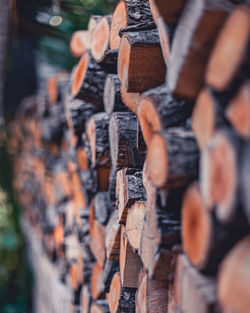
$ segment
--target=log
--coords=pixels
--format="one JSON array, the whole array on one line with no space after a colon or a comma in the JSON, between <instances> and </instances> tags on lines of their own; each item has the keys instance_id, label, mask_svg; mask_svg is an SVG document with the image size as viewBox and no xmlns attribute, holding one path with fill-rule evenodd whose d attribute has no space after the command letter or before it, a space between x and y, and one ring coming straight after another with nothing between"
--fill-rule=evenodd
<instances>
[{"instance_id":1,"label":"log","mask_svg":"<svg viewBox=\"0 0 250 313\"><path fill-rule=\"evenodd\" d=\"M180 243L180 221L172 212L168 212L169 208L163 208L160 202L159 194L155 188L151 188L146 207L146 211L141 240L139 254L150 278L157 280L169 280L173 270L173 259L174 253L172 250L173 246Z\"/></svg>"},{"instance_id":2,"label":"log","mask_svg":"<svg viewBox=\"0 0 250 313\"><path fill-rule=\"evenodd\" d=\"M179 20L180 17L186 1L184 0L170 1L172 0L163 1L165 0L149 0L150 6L154 21L157 25L157 21L158 17L162 18L166 24L171 24L175 23L176 24Z\"/></svg>"},{"instance_id":3,"label":"log","mask_svg":"<svg viewBox=\"0 0 250 313\"><path fill-rule=\"evenodd\" d=\"M90 313L109 313L108 305L107 304L105 300L103 299L104 300L99 300L96 302L94 302L91 304Z\"/></svg>"},{"instance_id":4,"label":"log","mask_svg":"<svg viewBox=\"0 0 250 313\"><path fill-rule=\"evenodd\" d=\"M84 285L81 290L80 301L80 305L82 312L83 313L89 313L90 308L91 304L92 301L91 296L89 285Z\"/></svg>"},{"instance_id":5,"label":"log","mask_svg":"<svg viewBox=\"0 0 250 313\"><path fill-rule=\"evenodd\" d=\"M192 131L187 130L183 128L171 128L166 131L154 135L149 145L147 153L147 157L149 176L153 184L158 187L176 187L184 185L198 176L198 167L199 157L197 144Z\"/></svg>"},{"instance_id":6,"label":"log","mask_svg":"<svg viewBox=\"0 0 250 313\"><path fill-rule=\"evenodd\" d=\"M136 289L134 288L130 288L122 287L121 284L120 278L120 274L118 271L114 276L111 283L110 290L109 294L107 294L107 299L109 306L110 313L135 313L135 295Z\"/></svg>"},{"instance_id":7,"label":"log","mask_svg":"<svg viewBox=\"0 0 250 313\"><path fill-rule=\"evenodd\" d=\"M247 226L237 220L238 225L228 226L224 226L220 225L211 213L206 208L202 200L200 192L197 185L193 184L188 189L184 197L182 211L182 239L185 252L193 265L206 274L214 274L218 271L218 266L227 252L230 250L233 245L247 233Z\"/></svg>"},{"instance_id":8,"label":"log","mask_svg":"<svg viewBox=\"0 0 250 313\"><path fill-rule=\"evenodd\" d=\"M163 57L157 30L149 30L151 31L132 32L128 32L122 37L118 55L118 60L117 69L118 75L124 88L127 92L138 93L142 92L151 88L157 87L165 82L166 68ZM155 76L151 76L153 72Z\"/></svg>"},{"instance_id":9,"label":"log","mask_svg":"<svg viewBox=\"0 0 250 313\"><path fill-rule=\"evenodd\" d=\"M120 92L121 84L119 79L117 75L113 74L109 74L106 79L105 83L103 99L104 104L104 108L107 114L111 115L113 112L128 111L128 108L126 107L122 101Z\"/></svg>"},{"instance_id":10,"label":"log","mask_svg":"<svg viewBox=\"0 0 250 313\"><path fill-rule=\"evenodd\" d=\"M136 137L137 142L136 145L138 150L144 152L146 152L147 146L146 148L146 144L144 140L141 128L140 122L138 116L137 119L137 139Z\"/></svg>"},{"instance_id":11,"label":"log","mask_svg":"<svg viewBox=\"0 0 250 313\"><path fill-rule=\"evenodd\" d=\"M76 152L78 165L81 171L86 171L90 168L91 164L90 157L91 159L91 154L89 145L84 144L86 145L84 146L78 146Z\"/></svg>"},{"instance_id":12,"label":"log","mask_svg":"<svg viewBox=\"0 0 250 313\"><path fill-rule=\"evenodd\" d=\"M134 114L127 112L116 112L111 115L109 129L110 146L112 165L113 170L117 171L123 168L129 167L134 168L142 168L144 160L145 153L137 150L136 144L137 121Z\"/></svg>"},{"instance_id":13,"label":"log","mask_svg":"<svg viewBox=\"0 0 250 313\"><path fill-rule=\"evenodd\" d=\"M226 90L239 71L242 64L249 53L248 48L250 33L250 23L249 19L250 11L249 6L243 4L238 6L237 6L227 19L226 22L220 32L210 58L209 61L206 72L205 80L208 85L219 91L223 91ZM225 60L230 60L230 64Z\"/></svg>"},{"instance_id":14,"label":"log","mask_svg":"<svg viewBox=\"0 0 250 313\"><path fill-rule=\"evenodd\" d=\"M91 39L89 31L84 31L78 30L80 31L75 31L72 36L70 43L70 49L71 53L74 57L79 58L83 56L91 47Z\"/></svg>"},{"instance_id":15,"label":"log","mask_svg":"<svg viewBox=\"0 0 250 313\"><path fill-rule=\"evenodd\" d=\"M90 143L91 151L91 159L92 167L95 168L101 167L105 167L109 168L111 164L110 156L109 137L109 117L105 112L101 112L93 115L88 122L86 129L87 137Z\"/></svg>"},{"instance_id":16,"label":"log","mask_svg":"<svg viewBox=\"0 0 250 313\"><path fill-rule=\"evenodd\" d=\"M216 215L219 220L224 223L231 223L235 217L237 210L237 197L238 175L239 141L231 131L224 129L215 133L210 142L209 147L203 150L201 157L201 164L200 183L202 196L205 205L209 210L213 210L214 206L215 206Z\"/></svg>"},{"instance_id":17,"label":"log","mask_svg":"<svg viewBox=\"0 0 250 313\"><path fill-rule=\"evenodd\" d=\"M121 285L124 287L133 288L137 288L138 284L138 275L140 270L142 266L142 263L140 258L138 254L134 252L132 247L128 241L126 233L125 225L121 225L120 250L120 269Z\"/></svg>"},{"instance_id":18,"label":"log","mask_svg":"<svg viewBox=\"0 0 250 313\"><path fill-rule=\"evenodd\" d=\"M168 309L168 283L165 281L160 281L154 280L149 278L145 270L142 269L140 272L139 277L138 289L136 293L136 313L152 313L156 312L159 313L163 313L168 312L167 307Z\"/></svg>"},{"instance_id":19,"label":"log","mask_svg":"<svg viewBox=\"0 0 250 313\"><path fill-rule=\"evenodd\" d=\"M117 260L109 260L107 259L105 263L103 277L103 282L105 286L105 291L107 294L110 290L110 288L111 282L115 273L119 271L119 261Z\"/></svg>"},{"instance_id":20,"label":"log","mask_svg":"<svg viewBox=\"0 0 250 313\"><path fill-rule=\"evenodd\" d=\"M91 103L95 105L99 109L103 109L103 97L104 85L106 77L106 73L102 71L100 66L96 63L89 53L85 53L80 60L73 75L72 82L72 88L71 93L74 99L81 99Z\"/></svg>"},{"instance_id":21,"label":"log","mask_svg":"<svg viewBox=\"0 0 250 313\"><path fill-rule=\"evenodd\" d=\"M93 299L102 299L105 297L104 290L104 286L102 278L103 276L103 268L100 267L98 263L97 262L94 266L92 273L91 280L91 291Z\"/></svg>"},{"instance_id":22,"label":"log","mask_svg":"<svg viewBox=\"0 0 250 313\"><path fill-rule=\"evenodd\" d=\"M98 23L93 34L93 38L91 47L91 51L92 55L97 62L98 62L103 58L105 51L109 49L110 29L111 24L112 20L112 15L107 15L102 18Z\"/></svg>"},{"instance_id":23,"label":"log","mask_svg":"<svg viewBox=\"0 0 250 313\"><path fill-rule=\"evenodd\" d=\"M172 41L173 39L176 26L174 23L174 25L172 24L168 25L166 24L161 16L160 15L157 19L157 27L160 41L162 52L166 66L168 66L170 54L170 48L172 44Z\"/></svg>"},{"instance_id":24,"label":"log","mask_svg":"<svg viewBox=\"0 0 250 313\"><path fill-rule=\"evenodd\" d=\"M113 212L113 208L109 197L108 192L99 192L95 195L94 202L94 212L96 220L101 224L105 226L107 223L112 212Z\"/></svg>"},{"instance_id":25,"label":"log","mask_svg":"<svg viewBox=\"0 0 250 313\"><path fill-rule=\"evenodd\" d=\"M108 49L110 50L105 50L105 51L102 57L98 62L98 63L102 69L103 70L107 73L113 74L117 74L117 67L118 53L118 49L112 49L114 50Z\"/></svg>"},{"instance_id":26,"label":"log","mask_svg":"<svg viewBox=\"0 0 250 313\"><path fill-rule=\"evenodd\" d=\"M137 24L132 25L121 28L119 32L119 36L122 37L125 33L130 32L147 31L151 30L156 29L156 26L154 22L152 21L150 22L148 22Z\"/></svg>"},{"instance_id":27,"label":"log","mask_svg":"<svg viewBox=\"0 0 250 313\"><path fill-rule=\"evenodd\" d=\"M144 23L148 23L152 22L152 17L148 1L143 1L135 0L137 1L125 0L121 0L117 5L113 14L112 22L111 26L110 35L110 45L111 49L115 49L119 48L120 42L119 32L121 28L128 26L133 25Z\"/></svg>"},{"instance_id":28,"label":"log","mask_svg":"<svg viewBox=\"0 0 250 313\"><path fill-rule=\"evenodd\" d=\"M103 17L104 16L98 15L91 15L88 23L88 30L90 38L90 42L92 42L93 38L94 32L98 24Z\"/></svg>"},{"instance_id":29,"label":"log","mask_svg":"<svg viewBox=\"0 0 250 313\"><path fill-rule=\"evenodd\" d=\"M239 135L247 139L250 139L250 81L246 80L241 86L239 90L235 96L230 101L226 110L226 116L231 123L232 125Z\"/></svg>"},{"instance_id":30,"label":"log","mask_svg":"<svg viewBox=\"0 0 250 313\"><path fill-rule=\"evenodd\" d=\"M165 85L149 90L145 92L140 96L138 106L138 115L140 122L144 139L147 145L148 145L151 140L154 133L164 130L171 127L179 126L184 123L191 114L192 110L192 103L184 100L177 100L172 97L167 91Z\"/></svg>"},{"instance_id":31,"label":"log","mask_svg":"<svg viewBox=\"0 0 250 313\"><path fill-rule=\"evenodd\" d=\"M250 156L250 149L249 142L243 149L242 154L240 174L240 196L244 212L248 220L248 223L250 223L250 203L249 182Z\"/></svg>"},{"instance_id":32,"label":"log","mask_svg":"<svg viewBox=\"0 0 250 313\"><path fill-rule=\"evenodd\" d=\"M141 238L145 214L146 207L146 203L142 201L136 201L130 208L128 211L126 223L126 234L128 238L130 244L134 250L138 250L140 247Z\"/></svg>"},{"instance_id":33,"label":"log","mask_svg":"<svg viewBox=\"0 0 250 313\"><path fill-rule=\"evenodd\" d=\"M121 98L123 102L129 109L130 110L135 114L137 114L137 106L140 94L138 93L133 93L127 92L123 85L122 84L120 90Z\"/></svg>"},{"instance_id":34,"label":"log","mask_svg":"<svg viewBox=\"0 0 250 313\"><path fill-rule=\"evenodd\" d=\"M118 206L118 222L121 224L125 224L127 216L128 209L137 201L145 199L143 186L142 181L142 172L136 169L125 168L117 172L116 189L116 195Z\"/></svg>"},{"instance_id":35,"label":"log","mask_svg":"<svg viewBox=\"0 0 250 313\"><path fill-rule=\"evenodd\" d=\"M200 150L202 150L206 148L214 133L217 129L227 124L223 116L224 116L223 112L223 108L215 97L210 89L205 87L200 93L196 101L192 116L192 128L195 134Z\"/></svg>"},{"instance_id":36,"label":"log","mask_svg":"<svg viewBox=\"0 0 250 313\"><path fill-rule=\"evenodd\" d=\"M186 5L180 20L176 29L174 39L172 45L167 75L166 78L168 90L176 96L182 97L188 99L194 99L197 95L202 87L206 66L216 38L227 16L228 12L226 9L216 9L216 2L212 8L207 1L191 0Z\"/></svg>"},{"instance_id":37,"label":"log","mask_svg":"<svg viewBox=\"0 0 250 313\"><path fill-rule=\"evenodd\" d=\"M120 240L121 226L117 221L117 210L115 210L110 217L109 221L106 227L106 240L105 238L106 255L108 260L119 260L120 246Z\"/></svg>"},{"instance_id":38,"label":"log","mask_svg":"<svg viewBox=\"0 0 250 313\"><path fill-rule=\"evenodd\" d=\"M250 235L241 240L229 253L224 260L220 267L218 278L218 296L219 302L221 307L224 312L228 312L231 310L235 312L243 313L247 313L250 303L249 296L248 292L250 279L249 267Z\"/></svg>"}]
</instances>

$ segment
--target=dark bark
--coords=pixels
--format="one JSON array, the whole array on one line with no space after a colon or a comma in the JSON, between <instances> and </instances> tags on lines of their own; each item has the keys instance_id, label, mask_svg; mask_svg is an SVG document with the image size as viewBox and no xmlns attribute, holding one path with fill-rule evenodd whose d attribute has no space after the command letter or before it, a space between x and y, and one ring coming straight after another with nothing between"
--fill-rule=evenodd
<instances>
[{"instance_id":1,"label":"dark bark","mask_svg":"<svg viewBox=\"0 0 250 313\"><path fill-rule=\"evenodd\" d=\"M117 260L109 260L107 259L105 264L103 278L103 282L105 286L105 292L108 293L110 289L111 282L113 277L116 272L119 272L119 261Z\"/></svg>"},{"instance_id":2,"label":"dark bark","mask_svg":"<svg viewBox=\"0 0 250 313\"><path fill-rule=\"evenodd\" d=\"M140 151L146 151L147 147L146 148L146 143L145 143L142 132L140 123L138 117L137 120L137 149Z\"/></svg>"},{"instance_id":3,"label":"dark bark","mask_svg":"<svg viewBox=\"0 0 250 313\"><path fill-rule=\"evenodd\" d=\"M152 21L150 22L142 23L138 24L130 25L126 27L120 29L119 34L120 38L121 37L127 32L133 32L151 30L156 28L156 26L154 22Z\"/></svg>"},{"instance_id":4,"label":"dark bark","mask_svg":"<svg viewBox=\"0 0 250 313\"><path fill-rule=\"evenodd\" d=\"M103 224L101 225L106 225L111 214L113 210L108 193L109 192L98 192L95 197L94 200L94 205L95 219L97 219L99 223Z\"/></svg>"},{"instance_id":5,"label":"dark bark","mask_svg":"<svg viewBox=\"0 0 250 313\"><path fill-rule=\"evenodd\" d=\"M117 312L118 313L135 313L135 298L136 290L138 290L134 288L130 288L122 287L121 290Z\"/></svg>"},{"instance_id":6,"label":"dark bark","mask_svg":"<svg viewBox=\"0 0 250 313\"><path fill-rule=\"evenodd\" d=\"M100 66L106 73L115 74L117 73L117 63L118 53L118 49L113 49L115 50L105 50L105 51L101 59L97 61Z\"/></svg>"},{"instance_id":7,"label":"dark bark","mask_svg":"<svg viewBox=\"0 0 250 313\"><path fill-rule=\"evenodd\" d=\"M127 19L127 26L132 25L144 23L148 23L153 22L153 20L149 4L150 3L146 0L141 1L139 0L125 0L126 5L127 9L128 18Z\"/></svg>"}]
</instances>

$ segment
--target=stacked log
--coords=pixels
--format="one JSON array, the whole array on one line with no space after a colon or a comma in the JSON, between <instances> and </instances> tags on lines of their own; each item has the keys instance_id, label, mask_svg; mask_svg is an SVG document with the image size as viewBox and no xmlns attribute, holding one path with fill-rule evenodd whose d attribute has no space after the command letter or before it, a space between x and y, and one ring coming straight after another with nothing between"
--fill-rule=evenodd
<instances>
[{"instance_id":1,"label":"stacked log","mask_svg":"<svg viewBox=\"0 0 250 313\"><path fill-rule=\"evenodd\" d=\"M59 74L50 79L47 93L25 100L11 127L10 151L14 154L15 188L25 217L39 235L49 259L56 266L60 279L72 292L72 312L174 313L197 312L247 312L249 300L246 292L249 288L249 225L250 221L249 180L250 158L249 140L250 128L249 67L250 11L249 4L232 1L197 0L181 1L152 0L148 1L119 0L113 15L91 17L87 31L74 34L71 43L71 52L80 59L71 74Z\"/></svg>"}]
</instances>

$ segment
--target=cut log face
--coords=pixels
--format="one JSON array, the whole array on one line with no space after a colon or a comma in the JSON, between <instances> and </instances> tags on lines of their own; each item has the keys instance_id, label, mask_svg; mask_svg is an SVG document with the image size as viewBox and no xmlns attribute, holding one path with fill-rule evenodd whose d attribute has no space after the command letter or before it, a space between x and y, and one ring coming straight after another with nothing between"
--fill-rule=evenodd
<instances>
[{"instance_id":1,"label":"cut log face","mask_svg":"<svg viewBox=\"0 0 250 313\"><path fill-rule=\"evenodd\" d=\"M118 75L122 84L127 92L138 93L158 86L165 82L166 68L163 57L157 30L148 30L150 31L132 32L127 32L122 37L118 55L118 63L117 67L118 71ZM152 72L156 74L152 78Z\"/></svg>"},{"instance_id":2,"label":"cut log face","mask_svg":"<svg viewBox=\"0 0 250 313\"><path fill-rule=\"evenodd\" d=\"M48 82L48 100L50 104L55 104L57 101L58 97L58 93L56 80L56 76L54 76L50 78Z\"/></svg>"},{"instance_id":3,"label":"cut log face","mask_svg":"<svg viewBox=\"0 0 250 313\"><path fill-rule=\"evenodd\" d=\"M91 296L90 292L89 287L90 286L86 285L82 287L80 298L80 306L82 310L82 313L88 313L90 308L91 302Z\"/></svg>"},{"instance_id":4,"label":"cut log face","mask_svg":"<svg viewBox=\"0 0 250 313\"><path fill-rule=\"evenodd\" d=\"M172 186L176 187L187 184L185 183L196 178L198 174L198 159L199 159L197 143L192 132L181 128L173 128L153 136L148 148L147 157L149 176L155 186L160 187Z\"/></svg>"},{"instance_id":5,"label":"cut log face","mask_svg":"<svg viewBox=\"0 0 250 313\"><path fill-rule=\"evenodd\" d=\"M153 134L160 131L170 127L178 126L183 123L191 115L192 107L191 103L183 100L176 100L171 97L167 91L165 86L161 86L145 92L140 96L138 106L138 115L142 129L143 136L146 143L148 145L152 138Z\"/></svg>"},{"instance_id":6,"label":"cut log face","mask_svg":"<svg viewBox=\"0 0 250 313\"><path fill-rule=\"evenodd\" d=\"M250 274L249 270L250 266L249 261L250 257L249 253L250 249L250 236L247 236L236 245L229 253L224 260L220 267L218 278L218 296L219 302L224 312L230 312L248 313L250 304L249 292Z\"/></svg>"},{"instance_id":7,"label":"cut log face","mask_svg":"<svg viewBox=\"0 0 250 313\"><path fill-rule=\"evenodd\" d=\"M107 300L109 305L110 313L116 313L118 308L118 306L121 290L121 283L120 274L118 271L113 277L110 288L110 291L108 295L107 296Z\"/></svg>"},{"instance_id":8,"label":"cut log face","mask_svg":"<svg viewBox=\"0 0 250 313\"><path fill-rule=\"evenodd\" d=\"M195 266L200 269L204 268L209 252L212 236L213 231L211 218L202 201L200 193L197 185L193 184L188 190L185 195L183 200L182 215L182 236L183 246L185 251L191 262Z\"/></svg>"},{"instance_id":9,"label":"cut log face","mask_svg":"<svg viewBox=\"0 0 250 313\"><path fill-rule=\"evenodd\" d=\"M164 22L167 24L177 23L179 19L184 6L186 1L184 0L178 0L174 1L168 0L149 0L151 10L155 23L157 23L157 20L159 16L163 18Z\"/></svg>"},{"instance_id":10,"label":"cut log face","mask_svg":"<svg viewBox=\"0 0 250 313\"><path fill-rule=\"evenodd\" d=\"M111 27L110 38L110 45L111 49L117 49L119 48L121 37L120 39L119 33L120 29L127 26L139 24L144 23L148 23L152 22L152 17L148 1L143 1L135 0L137 1L125 0L121 0L117 5L115 10L113 16Z\"/></svg>"},{"instance_id":11,"label":"cut log face","mask_svg":"<svg viewBox=\"0 0 250 313\"><path fill-rule=\"evenodd\" d=\"M74 32L70 42L70 49L71 53L74 57L79 58L82 56L89 50L91 46L90 35L88 31L78 31Z\"/></svg>"},{"instance_id":12,"label":"cut log face","mask_svg":"<svg viewBox=\"0 0 250 313\"><path fill-rule=\"evenodd\" d=\"M126 91L123 85L122 84L120 90L121 98L122 100L125 105L135 114L137 114L137 106L139 99L140 94L138 93L131 93Z\"/></svg>"},{"instance_id":13,"label":"cut log face","mask_svg":"<svg viewBox=\"0 0 250 313\"><path fill-rule=\"evenodd\" d=\"M249 42L250 32L250 18L249 20L250 11L249 6L241 4L229 16L219 35L209 61L205 79L208 85L219 91L224 91L230 84L237 73L241 64L242 64L246 55ZM228 62L230 59L230 65Z\"/></svg>"},{"instance_id":14,"label":"cut log face","mask_svg":"<svg viewBox=\"0 0 250 313\"><path fill-rule=\"evenodd\" d=\"M106 250L107 259L112 260L119 260L120 246L120 238L121 226L117 221L117 210L115 210L112 214L107 225L106 230L106 240L105 244Z\"/></svg>"},{"instance_id":15,"label":"cut log face","mask_svg":"<svg viewBox=\"0 0 250 313\"><path fill-rule=\"evenodd\" d=\"M243 83L238 92L230 102L226 111L226 115L229 120L235 129L239 134L245 138L250 139L250 81L248 80Z\"/></svg>"},{"instance_id":16,"label":"cut log face","mask_svg":"<svg viewBox=\"0 0 250 313\"><path fill-rule=\"evenodd\" d=\"M199 92L202 86L207 62L209 58L217 34L221 28L227 16L227 10L209 10L204 7L204 1L194 0L189 2L186 6L176 29L171 50L167 75L166 77L168 89L176 96L183 97L187 99L194 99Z\"/></svg>"},{"instance_id":17,"label":"cut log face","mask_svg":"<svg viewBox=\"0 0 250 313\"><path fill-rule=\"evenodd\" d=\"M90 43L92 43L93 39L93 35L96 28L98 24L103 17L104 16L98 15L91 15L89 21L88 26L88 30L90 38Z\"/></svg>"},{"instance_id":18,"label":"cut log face","mask_svg":"<svg viewBox=\"0 0 250 313\"><path fill-rule=\"evenodd\" d=\"M96 27L93 36L93 38L91 50L92 55L97 62L101 60L103 58L105 51L109 49L110 28L110 27L112 20L112 16L110 15L111 16L106 16L102 18Z\"/></svg>"},{"instance_id":19,"label":"cut log face","mask_svg":"<svg viewBox=\"0 0 250 313\"><path fill-rule=\"evenodd\" d=\"M103 269L96 263L92 271L91 282L91 291L93 298L93 299L97 299L104 298L104 293L103 276Z\"/></svg>"},{"instance_id":20,"label":"cut log face","mask_svg":"<svg viewBox=\"0 0 250 313\"><path fill-rule=\"evenodd\" d=\"M234 215L236 212L236 202L237 176L237 157L238 151L237 144L232 133L227 133L223 131L218 132L213 137L210 142L209 147L202 152L201 165L201 190L204 203L208 209L212 209L215 204L216 206L216 215L220 221L228 222L232 220Z\"/></svg>"},{"instance_id":21,"label":"cut log face","mask_svg":"<svg viewBox=\"0 0 250 313\"><path fill-rule=\"evenodd\" d=\"M126 223L126 232L129 242L133 249L138 250L140 246L142 231L144 221L145 213L146 206L144 202L138 201L133 205L132 205L128 212Z\"/></svg>"}]
</instances>

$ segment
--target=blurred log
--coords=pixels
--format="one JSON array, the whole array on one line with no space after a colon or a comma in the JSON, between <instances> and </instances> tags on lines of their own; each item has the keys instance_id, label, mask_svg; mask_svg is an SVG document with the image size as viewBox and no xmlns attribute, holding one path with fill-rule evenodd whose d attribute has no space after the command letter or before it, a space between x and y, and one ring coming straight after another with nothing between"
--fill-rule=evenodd
<instances>
[{"instance_id":1,"label":"blurred log","mask_svg":"<svg viewBox=\"0 0 250 313\"><path fill-rule=\"evenodd\" d=\"M157 280L169 280L173 270L173 264L172 260L174 255L173 251L171 250L174 245L180 243L180 222L172 212L168 213L168 209L163 209L159 202L159 196L156 189L152 188L148 197L146 208L145 220L144 221L140 246L139 253L150 278Z\"/></svg>"},{"instance_id":2,"label":"blurred log","mask_svg":"<svg viewBox=\"0 0 250 313\"><path fill-rule=\"evenodd\" d=\"M89 31L75 31L72 36L70 43L70 49L71 53L74 57L79 58L83 56L91 47L91 40Z\"/></svg>"},{"instance_id":3,"label":"blurred log","mask_svg":"<svg viewBox=\"0 0 250 313\"><path fill-rule=\"evenodd\" d=\"M89 285L84 285L82 288L80 298L80 305L82 312L83 313L89 313L90 308L91 304L92 301L90 292Z\"/></svg>"},{"instance_id":4,"label":"blurred log","mask_svg":"<svg viewBox=\"0 0 250 313\"><path fill-rule=\"evenodd\" d=\"M226 111L226 115L229 120L234 128L239 134L240 135L245 138L250 139L250 81L246 80L241 86L238 92L237 93L230 102L228 106Z\"/></svg>"},{"instance_id":5,"label":"blurred log","mask_svg":"<svg viewBox=\"0 0 250 313\"><path fill-rule=\"evenodd\" d=\"M228 14L227 9L216 9L216 4L215 2L214 7L205 1L193 0L187 3L176 29L171 50L167 75L166 77L168 90L176 96L194 100L202 86L203 80L208 59L212 50L214 42Z\"/></svg>"},{"instance_id":6,"label":"blurred log","mask_svg":"<svg viewBox=\"0 0 250 313\"><path fill-rule=\"evenodd\" d=\"M80 170L85 171L89 169L91 161L90 160L91 156L90 147L87 145L83 146L78 146L76 151L77 157L78 167L79 165Z\"/></svg>"},{"instance_id":7,"label":"blurred log","mask_svg":"<svg viewBox=\"0 0 250 313\"><path fill-rule=\"evenodd\" d=\"M164 85L145 92L140 96L138 106L138 115L142 129L143 136L146 143L148 145L154 133L165 129L170 127L179 126L184 123L187 118L191 115L192 107L192 103L182 100L176 100L169 95L165 86Z\"/></svg>"},{"instance_id":8,"label":"blurred log","mask_svg":"<svg viewBox=\"0 0 250 313\"><path fill-rule=\"evenodd\" d=\"M149 278L145 270L141 270L139 275L139 279L138 288L136 295L136 313L163 313L167 312L168 304L168 283L165 281L160 281L149 279Z\"/></svg>"},{"instance_id":9,"label":"blurred log","mask_svg":"<svg viewBox=\"0 0 250 313\"><path fill-rule=\"evenodd\" d=\"M192 184L189 188L184 197L182 211L182 236L184 249L192 264L202 271L207 274L215 274L221 261L225 255L237 241L245 235L248 231L246 225L240 221L236 221L237 225L229 227L220 225L205 207L202 201L199 190L196 184Z\"/></svg>"},{"instance_id":10,"label":"blurred log","mask_svg":"<svg viewBox=\"0 0 250 313\"><path fill-rule=\"evenodd\" d=\"M151 31L132 32L128 32L123 35L120 46L118 56L117 72L123 86L126 91L135 93L142 92L148 89L156 87L165 82L166 69L163 57L157 30L149 30ZM153 77L151 73L155 73Z\"/></svg>"},{"instance_id":11,"label":"blurred log","mask_svg":"<svg viewBox=\"0 0 250 313\"><path fill-rule=\"evenodd\" d=\"M72 91L71 91L73 98L81 99L94 104L98 109L103 109L103 97L104 85L106 77L106 73L102 71L100 66L96 63L89 53L85 53L80 60L73 75Z\"/></svg>"},{"instance_id":12,"label":"blurred log","mask_svg":"<svg viewBox=\"0 0 250 313\"><path fill-rule=\"evenodd\" d=\"M127 111L128 111L128 109L123 103L121 97L120 90L121 84L119 79L117 75L113 74L109 74L106 79L105 83L104 92L104 97L103 99L105 111L110 115L114 112Z\"/></svg>"},{"instance_id":13,"label":"blurred log","mask_svg":"<svg viewBox=\"0 0 250 313\"><path fill-rule=\"evenodd\" d=\"M126 223L126 234L128 238L129 242L133 249L138 250L140 247L141 238L145 214L145 211L146 207L145 202L139 201L137 201L132 205L128 211Z\"/></svg>"},{"instance_id":14,"label":"blurred log","mask_svg":"<svg viewBox=\"0 0 250 313\"><path fill-rule=\"evenodd\" d=\"M142 266L142 263L140 258L138 254L133 251L133 249L128 241L126 234L126 230L124 225L121 225L120 250L120 269L121 285L124 287L133 288L137 288L138 284L138 275L140 270Z\"/></svg>"},{"instance_id":15,"label":"blurred log","mask_svg":"<svg viewBox=\"0 0 250 313\"><path fill-rule=\"evenodd\" d=\"M109 313L108 305L107 304L105 300L103 299L104 300L99 300L96 302L94 302L91 304L90 313Z\"/></svg>"},{"instance_id":16,"label":"blurred log","mask_svg":"<svg viewBox=\"0 0 250 313\"><path fill-rule=\"evenodd\" d=\"M90 143L91 151L91 162L93 168L101 167L105 167L109 168L111 163L110 159L109 136L109 117L106 113L102 112L101 113L97 113L92 116L88 122L86 129L87 137Z\"/></svg>"},{"instance_id":17,"label":"blurred log","mask_svg":"<svg viewBox=\"0 0 250 313\"><path fill-rule=\"evenodd\" d=\"M250 279L249 266L250 237L249 235L241 240L228 254L221 265L218 277L218 296L219 302L222 308L223 312L227 312L232 311L240 313L247 313L249 309L250 301L248 292Z\"/></svg>"},{"instance_id":18,"label":"blurred log","mask_svg":"<svg viewBox=\"0 0 250 313\"><path fill-rule=\"evenodd\" d=\"M104 271L103 276L103 282L105 287L105 291L107 294L110 290L111 280L112 282L113 277L118 270L119 272L119 261L117 260L109 260L107 259L105 263Z\"/></svg>"},{"instance_id":19,"label":"blurred log","mask_svg":"<svg viewBox=\"0 0 250 313\"><path fill-rule=\"evenodd\" d=\"M149 176L153 184L158 187L176 187L187 184L190 181L196 178L198 174L198 165L199 157L197 144L192 132L183 128L171 128L166 131L154 135L149 145L147 153L147 157Z\"/></svg>"},{"instance_id":20,"label":"blurred log","mask_svg":"<svg viewBox=\"0 0 250 313\"><path fill-rule=\"evenodd\" d=\"M125 224L127 216L127 211L136 201L144 199L144 191L142 181L142 172L136 169L131 169L125 168L117 172L116 189L116 195L118 206L118 222Z\"/></svg>"},{"instance_id":21,"label":"blurred log","mask_svg":"<svg viewBox=\"0 0 250 313\"><path fill-rule=\"evenodd\" d=\"M92 43L94 32L98 24L103 17L104 16L98 15L91 15L88 23L88 30L90 38L90 42Z\"/></svg>"},{"instance_id":22,"label":"blurred log","mask_svg":"<svg viewBox=\"0 0 250 313\"><path fill-rule=\"evenodd\" d=\"M95 218L100 224L105 225L108 223L109 219L110 216L113 210L109 197L108 192L99 192L95 195L94 200L94 210Z\"/></svg>"},{"instance_id":23,"label":"blurred log","mask_svg":"<svg viewBox=\"0 0 250 313\"><path fill-rule=\"evenodd\" d=\"M135 115L131 113L127 112L116 112L111 115L109 130L110 146L112 165L113 170L117 171L123 168L129 167L134 168L142 168L145 154L143 152L139 152L136 147L136 143L137 121Z\"/></svg>"},{"instance_id":24,"label":"blurred log","mask_svg":"<svg viewBox=\"0 0 250 313\"><path fill-rule=\"evenodd\" d=\"M138 116L137 118L137 148L139 151L143 151L145 152L147 148L146 149L146 144L144 140L141 128L140 122Z\"/></svg>"},{"instance_id":25,"label":"blurred log","mask_svg":"<svg viewBox=\"0 0 250 313\"><path fill-rule=\"evenodd\" d=\"M91 280L91 291L93 299L100 299L104 298L105 294L104 293L104 287L102 278L103 276L103 268L101 268L97 262L94 266L92 273Z\"/></svg>"},{"instance_id":26,"label":"blurred log","mask_svg":"<svg viewBox=\"0 0 250 313\"><path fill-rule=\"evenodd\" d=\"M238 6L237 6L227 19L217 39L208 64L205 79L207 84L217 90L224 91L230 84L235 77L245 59L249 53L248 46L250 35L250 18L249 20L250 11L249 6L243 4ZM230 59L230 64L226 61Z\"/></svg>"},{"instance_id":27,"label":"blurred log","mask_svg":"<svg viewBox=\"0 0 250 313\"><path fill-rule=\"evenodd\" d=\"M248 220L249 225L250 223L250 203L249 180L250 160L250 149L249 142L243 149L242 154L240 176L240 196L242 200L242 204L244 212Z\"/></svg>"},{"instance_id":28,"label":"blurred log","mask_svg":"<svg viewBox=\"0 0 250 313\"><path fill-rule=\"evenodd\" d=\"M112 22L111 26L110 35L110 45L111 49L115 49L119 48L120 42L119 32L121 28L128 26L133 25L144 23L148 23L152 22L152 17L148 1L144 1L142 2L138 0L134 1L128 0L121 0L117 5L113 14Z\"/></svg>"},{"instance_id":29,"label":"blurred log","mask_svg":"<svg viewBox=\"0 0 250 313\"><path fill-rule=\"evenodd\" d=\"M137 114L137 106L139 99L140 94L139 93L135 93L127 92L123 85L122 84L120 90L121 98L123 102L129 109L130 110L135 114Z\"/></svg>"},{"instance_id":30,"label":"blurred log","mask_svg":"<svg viewBox=\"0 0 250 313\"><path fill-rule=\"evenodd\" d=\"M120 246L120 239L121 225L118 223L117 218L117 210L115 210L112 214L106 227L106 240L105 238L106 255L108 260L119 260Z\"/></svg>"},{"instance_id":31,"label":"blurred log","mask_svg":"<svg viewBox=\"0 0 250 313\"><path fill-rule=\"evenodd\" d=\"M171 46L174 35L174 30L175 32L176 25L171 24L169 25L166 24L161 16L160 15L157 19L157 27L160 41L162 52L166 66L168 66L170 54L170 46Z\"/></svg>"}]
</instances>

